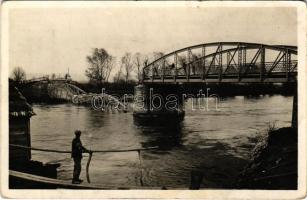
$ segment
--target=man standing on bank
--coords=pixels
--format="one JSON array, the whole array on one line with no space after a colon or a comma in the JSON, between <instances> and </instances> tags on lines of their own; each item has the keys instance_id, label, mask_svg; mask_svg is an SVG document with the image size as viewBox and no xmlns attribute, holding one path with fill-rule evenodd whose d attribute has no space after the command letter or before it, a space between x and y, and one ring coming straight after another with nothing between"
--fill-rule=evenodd
<instances>
[{"instance_id":1,"label":"man standing on bank","mask_svg":"<svg viewBox=\"0 0 307 200\"><path fill-rule=\"evenodd\" d=\"M75 133L75 137L72 141L72 150L71 157L73 158L74 162L73 180L72 181L73 184L79 184L84 180L79 179L79 178L81 171L81 167L82 153L91 153L91 151L87 150L85 147L84 148L80 139L81 135L81 131L80 130L76 130Z\"/></svg>"}]
</instances>

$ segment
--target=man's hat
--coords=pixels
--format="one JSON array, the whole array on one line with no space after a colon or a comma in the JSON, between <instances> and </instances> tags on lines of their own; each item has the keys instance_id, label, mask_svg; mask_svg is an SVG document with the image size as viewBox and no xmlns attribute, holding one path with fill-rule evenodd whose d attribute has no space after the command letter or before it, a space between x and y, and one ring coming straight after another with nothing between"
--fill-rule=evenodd
<instances>
[{"instance_id":1,"label":"man's hat","mask_svg":"<svg viewBox=\"0 0 307 200\"><path fill-rule=\"evenodd\" d=\"M80 136L81 135L81 131L79 130L75 130L75 134L76 136Z\"/></svg>"}]
</instances>

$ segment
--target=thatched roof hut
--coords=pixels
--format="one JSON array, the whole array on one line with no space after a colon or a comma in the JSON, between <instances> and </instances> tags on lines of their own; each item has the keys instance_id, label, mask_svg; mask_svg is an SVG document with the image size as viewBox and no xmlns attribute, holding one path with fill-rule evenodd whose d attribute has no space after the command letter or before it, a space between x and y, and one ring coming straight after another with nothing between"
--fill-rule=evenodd
<instances>
[{"instance_id":1,"label":"thatched roof hut","mask_svg":"<svg viewBox=\"0 0 307 200\"><path fill-rule=\"evenodd\" d=\"M24 148L17 148L13 145L19 145L29 147L31 147L30 124L30 118L35 114L30 104L28 104L25 98L14 85L10 81L9 92L9 142L10 146L9 151L10 169L14 169L17 166L22 165L28 162L31 158L31 150Z\"/></svg>"},{"instance_id":2,"label":"thatched roof hut","mask_svg":"<svg viewBox=\"0 0 307 200\"><path fill-rule=\"evenodd\" d=\"M9 116L12 117L30 117L34 115L35 115L31 106L27 101L26 99L19 91L15 86L11 85L10 84L9 91Z\"/></svg>"}]
</instances>

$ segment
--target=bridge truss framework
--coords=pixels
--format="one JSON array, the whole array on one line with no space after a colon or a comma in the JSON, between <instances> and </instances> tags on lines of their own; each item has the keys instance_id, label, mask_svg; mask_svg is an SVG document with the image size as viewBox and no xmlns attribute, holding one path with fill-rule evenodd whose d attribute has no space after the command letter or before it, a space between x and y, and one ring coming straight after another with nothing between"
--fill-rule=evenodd
<instances>
[{"instance_id":1,"label":"bridge truss framework","mask_svg":"<svg viewBox=\"0 0 307 200\"><path fill-rule=\"evenodd\" d=\"M143 83L160 83L167 82L171 83L184 82L229 82L233 83L240 82L275 82L279 83L288 82L295 82L297 74L297 46L275 45L270 45L253 43L231 42L217 42L215 43L200 44L184 48L167 54L148 64L146 62L143 71Z\"/></svg>"}]
</instances>

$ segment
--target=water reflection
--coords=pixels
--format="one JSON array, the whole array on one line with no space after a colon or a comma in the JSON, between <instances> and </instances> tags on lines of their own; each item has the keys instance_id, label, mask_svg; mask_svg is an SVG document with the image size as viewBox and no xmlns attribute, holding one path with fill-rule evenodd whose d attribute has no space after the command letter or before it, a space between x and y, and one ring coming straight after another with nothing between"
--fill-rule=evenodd
<instances>
[{"instance_id":1,"label":"water reflection","mask_svg":"<svg viewBox=\"0 0 307 200\"><path fill-rule=\"evenodd\" d=\"M147 147L158 146L160 150L170 150L175 147L178 147L182 145L182 139L183 135L182 128L182 123L178 123L180 124L175 124L160 126L156 125L152 126L148 125L136 125L143 137L146 137L146 141L141 142L142 146L145 148Z\"/></svg>"},{"instance_id":2,"label":"water reflection","mask_svg":"<svg viewBox=\"0 0 307 200\"><path fill-rule=\"evenodd\" d=\"M88 109L88 106L85 110L85 116L84 114L85 119L84 119L88 125L94 128L96 127L97 128L104 126L105 126L106 122L107 124L107 120L108 120L103 112L99 110Z\"/></svg>"}]
</instances>

